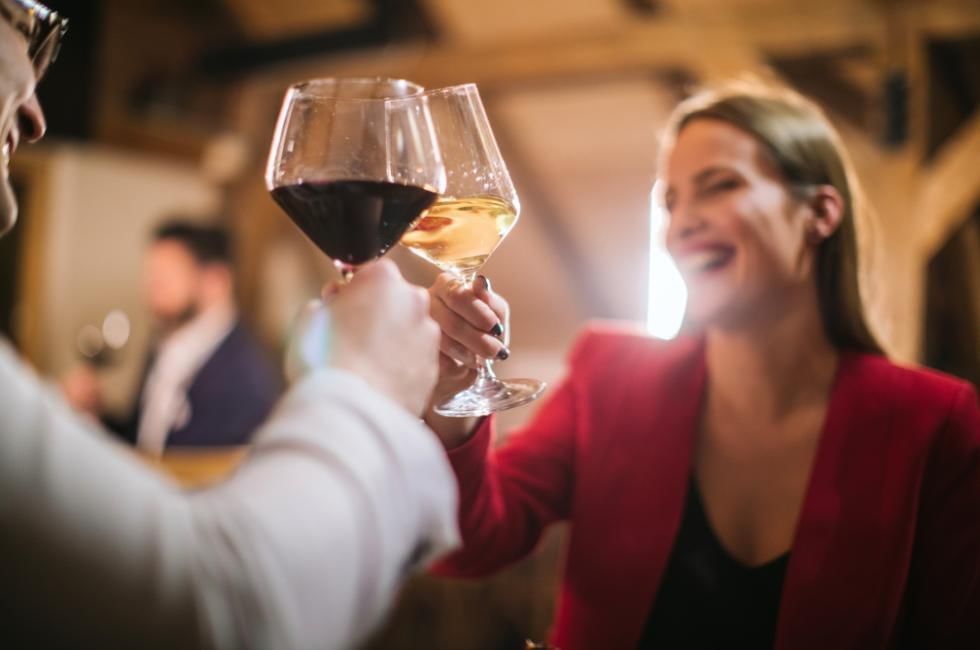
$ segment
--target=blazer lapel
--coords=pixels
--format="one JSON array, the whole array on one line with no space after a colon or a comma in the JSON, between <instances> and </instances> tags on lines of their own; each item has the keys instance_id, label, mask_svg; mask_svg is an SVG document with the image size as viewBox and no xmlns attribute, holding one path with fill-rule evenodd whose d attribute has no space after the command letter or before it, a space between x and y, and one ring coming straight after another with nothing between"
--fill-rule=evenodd
<instances>
[{"instance_id":1,"label":"blazer lapel","mask_svg":"<svg viewBox=\"0 0 980 650\"><path fill-rule=\"evenodd\" d=\"M894 422L888 404L887 389L875 375L866 355L843 353L841 358L797 528L781 599L776 648L790 650L864 648L886 647L902 594L915 517L918 483L909 480L909 464L925 462L909 449L909 437L900 435L901 422Z\"/></svg>"},{"instance_id":2,"label":"blazer lapel","mask_svg":"<svg viewBox=\"0 0 980 650\"><path fill-rule=\"evenodd\" d=\"M619 515L625 521L632 522L628 545L621 550L629 565L628 584L632 585L630 598L615 603L617 620L623 622L614 635L622 636L621 643L613 643L608 647L635 647L648 618L676 537L683 511L691 467L695 435L705 383L703 342L698 338L677 346L681 353L670 357L667 364L638 361L637 366L641 371L632 376L626 404L619 419L630 432L629 438L619 445L622 453L630 455L629 466L641 468L621 484Z\"/></svg>"}]
</instances>

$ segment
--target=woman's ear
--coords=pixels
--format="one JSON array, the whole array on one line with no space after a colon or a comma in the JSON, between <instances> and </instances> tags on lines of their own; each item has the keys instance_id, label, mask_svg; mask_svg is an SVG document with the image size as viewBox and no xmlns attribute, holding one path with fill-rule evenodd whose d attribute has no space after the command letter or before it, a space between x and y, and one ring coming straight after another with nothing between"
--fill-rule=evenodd
<instances>
[{"instance_id":1,"label":"woman's ear","mask_svg":"<svg viewBox=\"0 0 980 650\"><path fill-rule=\"evenodd\" d=\"M839 191L833 185L820 185L815 188L807 202L809 209L808 222L806 226L808 240L813 243L819 243L831 237L838 228L843 220L845 207L844 200Z\"/></svg>"}]
</instances>

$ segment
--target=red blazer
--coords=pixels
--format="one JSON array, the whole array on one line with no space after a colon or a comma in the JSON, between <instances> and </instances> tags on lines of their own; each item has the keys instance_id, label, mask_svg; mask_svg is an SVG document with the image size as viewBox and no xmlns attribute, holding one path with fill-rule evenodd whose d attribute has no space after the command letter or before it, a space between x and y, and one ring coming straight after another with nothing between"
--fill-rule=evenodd
<instances>
[{"instance_id":1,"label":"red blazer","mask_svg":"<svg viewBox=\"0 0 980 650\"><path fill-rule=\"evenodd\" d=\"M449 454L461 487L460 523L465 547L438 566L439 574L483 577L531 552L547 524L568 519L571 529L552 642L563 650L610 650L635 647L651 609L681 518L690 473L696 424L706 376L702 341L693 338L664 343L634 334L607 329L587 331L572 350L570 375L553 391L528 428L510 435L500 448L490 452L493 423L488 419L469 441ZM971 385L937 373L898 367L879 355L843 353L794 539L780 604L775 648L799 650L902 648L980 648L980 410Z\"/></svg>"}]
</instances>

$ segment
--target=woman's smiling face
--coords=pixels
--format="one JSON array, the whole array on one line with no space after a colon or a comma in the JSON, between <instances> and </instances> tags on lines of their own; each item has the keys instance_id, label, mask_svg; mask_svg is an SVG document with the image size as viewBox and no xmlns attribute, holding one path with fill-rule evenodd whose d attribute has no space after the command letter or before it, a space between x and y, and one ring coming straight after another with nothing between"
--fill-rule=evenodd
<instances>
[{"instance_id":1,"label":"woman's smiling face","mask_svg":"<svg viewBox=\"0 0 980 650\"><path fill-rule=\"evenodd\" d=\"M688 286L688 318L698 326L736 327L779 310L780 306L794 304L799 291L813 291L815 246L807 238L807 214L809 206L795 198L762 143L748 133L724 121L710 118L695 118L681 129L666 159L662 180L665 186L664 203L670 217L666 244Z\"/></svg>"}]
</instances>

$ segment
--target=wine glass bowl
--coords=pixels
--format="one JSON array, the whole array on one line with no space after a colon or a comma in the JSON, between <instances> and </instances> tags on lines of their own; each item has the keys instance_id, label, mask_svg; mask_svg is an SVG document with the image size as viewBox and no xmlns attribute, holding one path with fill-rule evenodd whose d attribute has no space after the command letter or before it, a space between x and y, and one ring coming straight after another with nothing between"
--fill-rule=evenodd
<instances>
[{"instance_id":1,"label":"wine glass bowl","mask_svg":"<svg viewBox=\"0 0 980 650\"><path fill-rule=\"evenodd\" d=\"M266 185L274 200L305 235L332 260L346 281L358 267L384 255L445 188L445 171L420 86L404 80L370 78L314 79L295 84L287 90L276 126L266 171Z\"/></svg>"}]
</instances>

